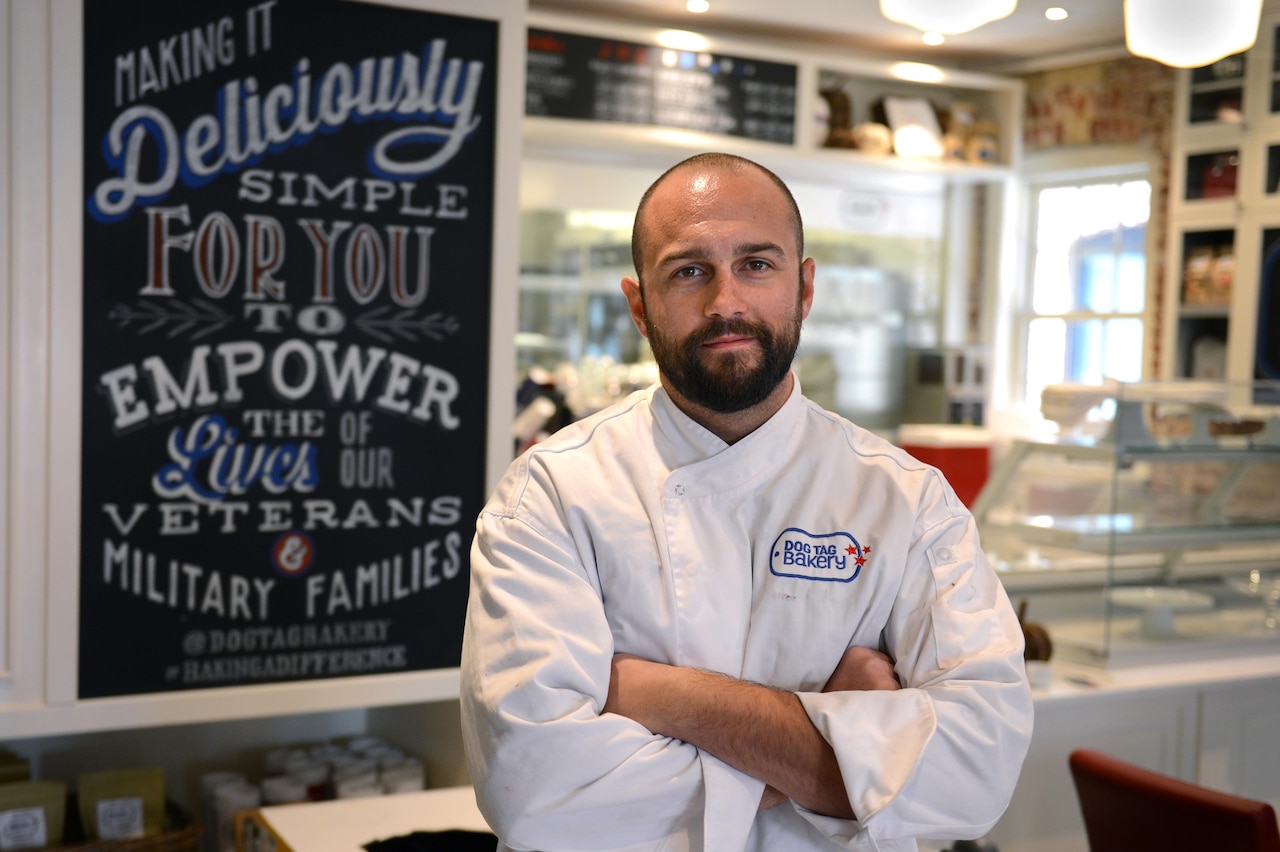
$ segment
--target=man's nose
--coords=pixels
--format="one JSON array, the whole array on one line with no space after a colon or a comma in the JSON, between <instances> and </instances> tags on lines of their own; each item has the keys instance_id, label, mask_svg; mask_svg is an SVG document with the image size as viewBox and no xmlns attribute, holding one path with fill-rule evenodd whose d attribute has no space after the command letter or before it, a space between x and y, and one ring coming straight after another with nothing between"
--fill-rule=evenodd
<instances>
[{"instance_id":1,"label":"man's nose","mask_svg":"<svg viewBox=\"0 0 1280 852\"><path fill-rule=\"evenodd\" d=\"M744 309L742 283L729 269L719 269L712 277L708 285L708 296L705 312L707 316L727 318L742 314Z\"/></svg>"}]
</instances>

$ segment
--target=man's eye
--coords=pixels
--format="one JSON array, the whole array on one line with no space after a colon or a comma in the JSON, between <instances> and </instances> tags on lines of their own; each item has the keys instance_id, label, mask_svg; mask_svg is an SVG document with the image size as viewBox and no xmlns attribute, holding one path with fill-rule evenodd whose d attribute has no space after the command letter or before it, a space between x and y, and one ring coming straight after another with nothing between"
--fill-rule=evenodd
<instances>
[{"instance_id":1,"label":"man's eye","mask_svg":"<svg viewBox=\"0 0 1280 852\"><path fill-rule=\"evenodd\" d=\"M675 273L675 277L680 278L690 278L700 274L701 270L695 266L689 266L678 269Z\"/></svg>"},{"instance_id":2,"label":"man's eye","mask_svg":"<svg viewBox=\"0 0 1280 852\"><path fill-rule=\"evenodd\" d=\"M762 271L767 270L770 266L768 262L760 259L755 259L747 262L746 267L751 271Z\"/></svg>"}]
</instances>

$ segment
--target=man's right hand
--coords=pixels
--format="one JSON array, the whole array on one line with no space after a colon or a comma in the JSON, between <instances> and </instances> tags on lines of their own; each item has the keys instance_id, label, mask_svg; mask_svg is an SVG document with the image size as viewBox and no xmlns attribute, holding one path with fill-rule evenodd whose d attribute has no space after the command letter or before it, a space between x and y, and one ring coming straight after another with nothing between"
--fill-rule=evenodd
<instances>
[{"instance_id":1,"label":"man's right hand","mask_svg":"<svg viewBox=\"0 0 1280 852\"><path fill-rule=\"evenodd\" d=\"M847 649L823 688L822 692L857 690L867 691L874 690L896 690L901 688L892 660L880 651L863 647L855 646Z\"/></svg>"}]
</instances>

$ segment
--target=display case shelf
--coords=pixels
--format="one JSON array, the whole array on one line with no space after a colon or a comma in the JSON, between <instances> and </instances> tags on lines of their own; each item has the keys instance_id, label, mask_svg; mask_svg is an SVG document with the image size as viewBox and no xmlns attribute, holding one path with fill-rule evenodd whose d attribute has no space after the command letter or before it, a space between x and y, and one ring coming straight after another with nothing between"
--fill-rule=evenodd
<instances>
[{"instance_id":1,"label":"display case shelf","mask_svg":"<svg viewBox=\"0 0 1280 852\"><path fill-rule=\"evenodd\" d=\"M990 528L1014 533L1024 542L1096 553L1148 553L1186 548L1207 548L1227 544L1261 541L1275 542L1280 536L1280 524L1239 525L1227 528L1201 525L1184 525L1171 530L1166 527L1143 529L1139 518L1131 514L1098 514L1089 516L1042 516L1013 523L991 523Z\"/></svg>"}]
</instances>

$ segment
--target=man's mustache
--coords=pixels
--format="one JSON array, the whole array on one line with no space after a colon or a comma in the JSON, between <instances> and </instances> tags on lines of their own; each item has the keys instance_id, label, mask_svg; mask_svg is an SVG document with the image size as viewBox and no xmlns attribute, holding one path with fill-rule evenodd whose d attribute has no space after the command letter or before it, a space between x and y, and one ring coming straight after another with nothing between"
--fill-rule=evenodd
<instances>
[{"instance_id":1,"label":"man's mustache","mask_svg":"<svg viewBox=\"0 0 1280 852\"><path fill-rule=\"evenodd\" d=\"M691 346L699 346L710 341L726 336L743 336L768 341L772 335L767 326L741 318L731 318L726 320L721 320L710 323L702 329L690 335L687 343Z\"/></svg>"}]
</instances>

